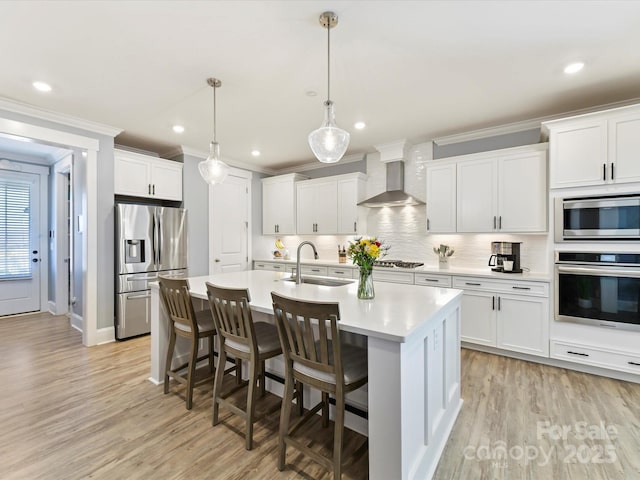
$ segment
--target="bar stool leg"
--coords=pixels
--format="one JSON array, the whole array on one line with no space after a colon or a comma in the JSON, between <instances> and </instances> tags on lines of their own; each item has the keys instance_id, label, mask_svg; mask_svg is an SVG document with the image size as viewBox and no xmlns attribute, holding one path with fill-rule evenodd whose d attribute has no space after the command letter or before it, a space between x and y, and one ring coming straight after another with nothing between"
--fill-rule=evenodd
<instances>
[{"instance_id":1,"label":"bar stool leg","mask_svg":"<svg viewBox=\"0 0 640 480\"><path fill-rule=\"evenodd\" d=\"M280 425L279 432L279 449L278 470L283 471L285 467L286 457L286 445L285 438L288 434L291 410L291 406L293 401L293 378L290 377L285 379L285 385L281 407Z\"/></svg>"},{"instance_id":2,"label":"bar stool leg","mask_svg":"<svg viewBox=\"0 0 640 480\"><path fill-rule=\"evenodd\" d=\"M167 348L167 354L165 364L164 390L165 395L169 393L169 387L170 379L169 374L171 367L176 341L176 335L173 324L171 326L171 330L169 344Z\"/></svg>"}]
</instances>

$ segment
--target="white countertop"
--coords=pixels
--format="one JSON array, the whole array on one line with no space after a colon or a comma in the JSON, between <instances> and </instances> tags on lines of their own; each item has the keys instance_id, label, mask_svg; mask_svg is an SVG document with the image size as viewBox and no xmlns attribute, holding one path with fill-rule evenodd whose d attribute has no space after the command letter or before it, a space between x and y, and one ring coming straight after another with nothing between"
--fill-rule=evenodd
<instances>
[{"instance_id":1,"label":"white countertop","mask_svg":"<svg viewBox=\"0 0 640 480\"><path fill-rule=\"evenodd\" d=\"M356 281L345 286L324 286L309 284L296 285L295 282L281 280L290 277L289 273L258 270L252 270L189 278L192 296L207 299L205 281L227 288L249 288L252 308L257 311L273 315L271 292L275 292L285 296L306 300L339 302L341 315L340 326L342 330L398 342L404 342L454 299L460 300L462 290L455 289L379 282L375 283L375 298L371 300L359 300L356 295L357 285Z\"/></svg>"},{"instance_id":2,"label":"white countertop","mask_svg":"<svg viewBox=\"0 0 640 480\"><path fill-rule=\"evenodd\" d=\"M416 268L380 267L374 267L375 270L420 273L468 276L475 276L499 279L504 280L526 280L533 281L550 282L553 274L541 272L504 273L491 271L490 267L478 268L467 268L449 264L449 268L443 269L436 265L424 265ZM300 261L302 265L315 265L333 267L358 268L349 261L346 263L339 263L338 261L324 260L323 259L315 260L311 259L305 260ZM256 259L255 262L265 262L280 263L292 265L296 266L296 260L288 260L272 258L270 259Z\"/></svg>"}]
</instances>

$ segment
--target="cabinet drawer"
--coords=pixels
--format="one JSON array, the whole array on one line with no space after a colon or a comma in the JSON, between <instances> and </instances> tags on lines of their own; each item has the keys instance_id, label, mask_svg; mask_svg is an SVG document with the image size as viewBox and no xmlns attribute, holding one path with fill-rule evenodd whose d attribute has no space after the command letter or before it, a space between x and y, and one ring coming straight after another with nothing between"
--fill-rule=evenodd
<instances>
[{"instance_id":1,"label":"cabinet drawer","mask_svg":"<svg viewBox=\"0 0 640 480\"><path fill-rule=\"evenodd\" d=\"M301 265L301 275L309 275L328 276L328 268L325 266L305 265Z\"/></svg>"},{"instance_id":2,"label":"cabinet drawer","mask_svg":"<svg viewBox=\"0 0 640 480\"><path fill-rule=\"evenodd\" d=\"M291 271L287 267L287 265L282 263L268 262L254 262L254 270L268 270L285 272L286 271Z\"/></svg>"},{"instance_id":3,"label":"cabinet drawer","mask_svg":"<svg viewBox=\"0 0 640 480\"><path fill-rule=\"evenodd\" d=\"M413 284L414 282L414 274L410 272L392 272L381 270L373 270L373 280L378 281L394 283Z\"/></svg>"},{"instance_id":4,"label":"cabinet drawer","mask_svg":"<svg viewBox=\"0 0 640 480\"><path fill-rule=\"evenodd\" d=\"M452 287L452 280L451 276L447 275L428 274L422 273L415 273L415 284L418 285L436 286L445 287Z\"/></svg>"},{"instance_id":5,"label":"cabinet drawer","mask_svg":"<svg viewBox=\"0 0 640 480\"><path fill-rule=\"evenodd\" d=\"M504 280L487 279L480 277L453 277L453 288L468 289L497 292L498 293L505 293L530 295L549 297L549 284L545 282L536 282L516 280L512 281Z\"/></svg>"},{"instance_id":6,"label":"cabinet drawer","mask_svg":"<svg viewBox=\"0 0 640 480\"><path fill-rule=\"evenodd\" d=\"M552 340L551 343L551 357L558 359L626 372L640 374L640 354L600 349L593 346L587 346Z\"/></svg>"},{"instance_id":7,"label":"cabinet drawer","mask_svg":"<svg viewBox=\"0 0 640 480\"><path fill-rule=\"evenodd\" d=\"M328 275L333 277L344 278L355 278L356 275L353 274L358 271L353 268L328 267Z\"/></svg>"}]
</instances>

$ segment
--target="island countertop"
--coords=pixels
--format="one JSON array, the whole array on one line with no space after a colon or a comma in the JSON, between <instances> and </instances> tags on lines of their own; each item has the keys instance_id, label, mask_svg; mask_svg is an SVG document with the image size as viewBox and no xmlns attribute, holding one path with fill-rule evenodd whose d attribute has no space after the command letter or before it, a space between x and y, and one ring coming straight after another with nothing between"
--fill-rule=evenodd
<instances>
[{"instance_id":1,"label":"island countertop","mask_svg":"<svg viewBox=\"0 0 640 480\"><path fill-rule=\"evenodd\" d=\"M357 281L341 286L327 286L311 284L298 284L284 279L291 277L289 273L253 270L189 278L191 293L196 298L207 299L205 281L227 288L249 288L253 310L273 315L271 292L302 300L338 302L340 306L340 326L342 330L397 342L406 342L411 335L455 298L462 295L462 290L380 282L375 283L375 298L371 300L361 300L357 298Z\"/></svg>"}]
</instances>

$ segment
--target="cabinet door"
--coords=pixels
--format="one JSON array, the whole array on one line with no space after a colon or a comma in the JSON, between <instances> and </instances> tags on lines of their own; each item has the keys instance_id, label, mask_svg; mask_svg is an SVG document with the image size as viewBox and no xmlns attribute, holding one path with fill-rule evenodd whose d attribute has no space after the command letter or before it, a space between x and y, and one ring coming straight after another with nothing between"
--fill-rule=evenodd
<instances>
[{"instance_id":1,"label":"cabinet door","mask_svg":"<svg viewBox=\"0 0 640 480\"><path fill-rule=\"evenodd\" d=\"M640 114L636 113L609 120L609 179L615 183L634 182L640 181Z\"/></svg>"},{"instance_id":2,"label":"cabinet door","mask_svg":"<svg viewBox=\"0 0 640 480\"><path fill-rule=\"evenodd\" d=\"M295 234L295 219L294 215L295 207L295 183L291 180L285 180L280 182L263 183L263 234L267 235L272 234Z\"/></svg>"},{"instance_id":3,"label":"cabinet door","mask_svg":"<svg viewBox=\"0 0 640 480\"><path fill-rule=\"evenodd\" d=\"M296 187L297 193L297 234L335 234L337 231L337 182L334 180L323 182L299 182Z\"/></svg>"},{"instance_id":4,"label":"cabinet door","mask_svg":"<svg viewBox=\"0 0 640 480\"><path fill-rule=\"evenodd\" d=\"M437 166L428 165L426 169L427 193L426 212L427 210L427 233L456 233L456 164L452 163L447 165Z\"/></svg>"},{"instance_id":5,"label":"cabinet door","mask_svg":"<svg viewBox=\"0 0 640 480\"><path fill-rule=\"evenodd\" d=\"M497 163L495 158L462 162L458 162L457 167L457 232L492 232L497 230Z\"/></svg>"},{"instance_id":6,"label":"cabinet door","mask_svg":"<svg viewBox=\"0 0 640 480\"><path fill-rule=\"evenodd\" d=\"M155 198L165 199L169 200L182 201L183 197L183 183L182 178L183 166L180 162L166 161L155 161L151 160L151 173L152 195Z\"/></svg>"},{"instance_id":7,"label":"cabinet door","mask_svg":"<svg viewBox=\"0 0 640 480\"><path fill-rule=\"evenodd\" d=\"M547 230L547 200L546 177L546 152L532 152L523 154L499 158L498 163L498 227L501 232L543 232Z\"/></svg>"},{"instance_id":8,"label":"cabinet door","mask_svg":"<svg viewBox=\"0 0 640 480\"><path fill-rule=\"evenodd\" d=\"M550 146L550 188L558 188L580 186L599 185L605 183L607 156L607 129L606 120L599 120L593 119L587 122L563 127L552 127L549 140Z\"/></svg>"},{"instance_id":9,"label":"cabinet door","mask_svg":"<svg viewBox=\"0 0 640 480\"><path fill-rule=\"evenodd\" d=\"M149 162L142 158L123 156L116 152L114 159L114 190L115 194L142 197L151 197L151 166Z\"/></svg>"},{"instance_id":10,"label":"cabinet door","mask_svg":"<svg viewBox=\"0 0 640 480\"><path fill-rule=\"evenodd\" d=\"M493 293L468 290L465 290L462 298L461 317L461 340L467 342L496 347L496 298Z\"/></svg>"},{"instance_id":11,"label":"cabinet door","mask_svg":"<svg viewBox=\"0 0 640 480\"><path fill-rule=\"evenodd\" d=\"M342 234L356 234L359 230L359 223L358 208L357 204L359 199L359 181L356 179L345 179L337 181L337 233Z\"/></svg>"},{"instance_id":12,"label":"cabinet door","mask_svg":"<svg viewBox=\"0 0 640 480\"><path fill-rule=\"evenodd\" d=\"M528 354L547 357L549 353L549 304L547 298L511 295L500 295L498 303L497 330L497 347Z\"/></svg>"}]
</instances>

